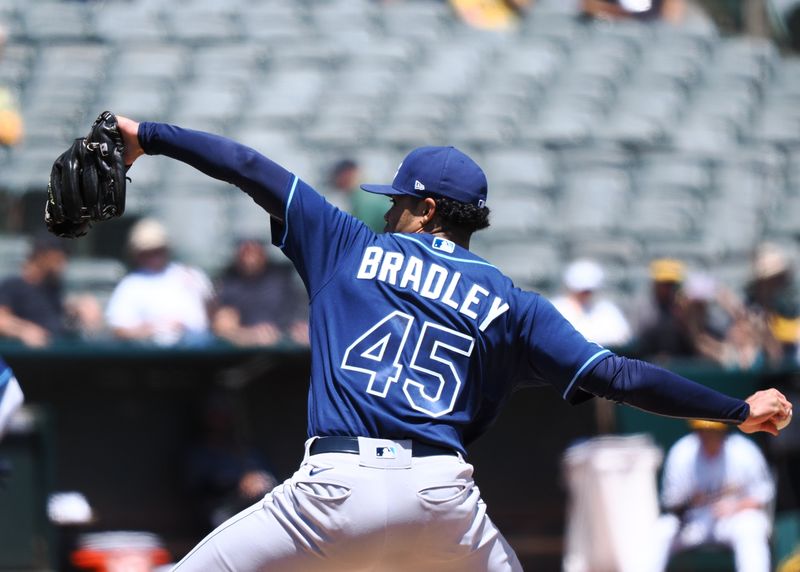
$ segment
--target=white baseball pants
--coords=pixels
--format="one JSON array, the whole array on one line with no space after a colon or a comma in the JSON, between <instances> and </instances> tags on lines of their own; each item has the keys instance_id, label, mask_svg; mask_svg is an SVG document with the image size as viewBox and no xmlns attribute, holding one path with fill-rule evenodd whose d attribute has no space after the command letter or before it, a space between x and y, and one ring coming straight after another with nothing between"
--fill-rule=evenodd
<instances>
[{"instance_id":1,"label":"white baseball pants","mask_svg":"<svg viewBox=\"0 0 800 572\"><path fill-rule=\"evenodd\" d=\"M366 458L363 445L361 455L342 453L307 454L310 440L306 444L306 455L298 471L259 502L228 520L211 533L172 569L178 572L247 571L293 572L360 572L377 571L454 572L521 571L522 567L512 549L491 521L472 477L473 467L458 456L409 457L405 459ZM385 440L364 440L385 445Z\"/></svg>"}]
</instances>

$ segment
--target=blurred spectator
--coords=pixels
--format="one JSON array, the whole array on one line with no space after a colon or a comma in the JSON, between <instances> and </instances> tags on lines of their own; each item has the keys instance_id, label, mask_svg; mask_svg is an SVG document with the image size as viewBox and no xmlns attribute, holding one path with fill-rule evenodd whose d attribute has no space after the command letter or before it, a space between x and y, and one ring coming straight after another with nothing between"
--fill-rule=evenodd
<instances>
[{"instance_id":1,"label":"blurred spectator","mask_svg":"<svg viewBox=\"0 0 800 572\"><path fill-rule=\"evenodd\" d=\"M449 0L452 7L462 21L475 28L491 30L503 30L512 27L524 14L527 9L533 4L533 0Z\"/></svg>"},{"instance_id":2,"label":"blurred spectator","mask_svg":"<svg viewBox=\"0 0 800 572\"><path fill-rule=\"evenodd\" d=\"M218 289L219 303L213 317L213 330L216 335L238 345L247 346L270 346L282 340L285 335L297 344L308 345L308 325L302 310L307 299L305 294L296 287L291 268L272 265L264 243L256 239L244 239L239 242L233 262L220 280Z\"/></svg>"},{"instance_id":3,"label":"blurred spectator","mask_svg":"<svg viewBox=\"0 0 800 572\"><path fill-rule=\"evenodd\" d=\"M771 0L768 4L770 17L769 19L775 36L795 52L800 52L800 0ZM800 570L800 561L798 564L798 570Z\"/></svg>"},{"instance_id":4,"label":"blurred spectator","mask_svg":"<svg viewBox=\"0 0 800 572\"><path fill-rule=\"evenodd\" d=\"M581 0L581 10L585 16L598 19L617 20L633 19L642 21L659 20L675 24L679 23L684 20L686 9L686 0Z\"/></svg>"},{"instance_id":5,"label":"blurred spectator","mask_svg":"<svg viewBox=\"0 0 800 572\"><path fill-rule=\"evenodd\" d=\"M685 271L684 264L676 259L655 259L650 265L651 288L646 299L639 302L636 310L634 330L638 354L656 359L672 357L689 357L695 354L694 343L683 319L682 310L682 296L681 287L684 279Z\"/></svg>"},{"instance_id":6,"label":"blurred spectator","mask_svg":"<svg viewBox=\"0 0 800 572\"><path fill-rule=\"evenodd\" d=\"M774 497L774 484L764 456L754 442L739 434L729 434L727 425L715 422L695 420L690 422L693 432L677 441L669 451L664 466L662 492L662 503L666 513L658 521L651 554L653 561L645 570L659 571L665 570L671 554L706 544L722 544L733 548L737 572L768 572L770 568L769 536L771 528L770 508Z\"/></svg>"},{"instance_id":7,"label":"blurred spectator","mask_svg":"<svg viewBox=\"0 0 800 572\"><path fill-rule=\"evenodd\" d=\"M723 286L717 284L715 280L706 274L696 273L689 275L684 286L683 319L698 355L710 359L728 369L747 370L763 366L773 353L772 338L762 320L746 308L743 302L732 292Z\"/></svg>"},{"instance_id":8,"label":"blurred spectator","mask_svg":"<svg viewBox=\"0 0 800 572\"><path fill-rule=\"evenodd\" d=\"M171 261L167 233L162 224L153 219L142 219L135 224L130 232L128 245L133 264L133 270L121 280L112 293L106 311L107 320L115 336L121 339L151 342L160 345L203 345L213 341L209 329L208 307L212 299L213 291L209 278L201 270Z\"/></svg>"},{"instance_id":9,"label":"blurred spectator","mask_svg":"<svg viewBox=\"0 0 800 572\"><path fill-rule=\"evenodd\" d=\"M6 86L0 85L0 146L11 146L19 143L23 135L23 124L22 119L16 99L10 89ZM0 23L0 64L1 66L7 36L6 31Z\"/></svg>"},{"instance_id":10,"label":"blurred spectator","mask_svg":"<svg viewBox=\"0 0 800 572\"><path fill-rule=\"evenodd\" d=\"M359 164L353 159L345 158L335 163L331 169L329 176L326 198L337 207L352 214L366 224L376 233L382 233L385 226L384 216L390 205L383 196L361 191L359 187L361 172Z\"/></svg>"},{"instance_id":11,"label":"blurred spectator","mask_svg":"<svg viewBox=\"0 0 800 572\"><path fill-rule=\"evenodd\" d=\"M214 528L265 495L278 483L265 457L246 442L238 425L234 395L214 390L207 398L203 406L199 441L189 449L186 461L185 474L188 492L193 497L207 527Z\"/></svg>"},{"instance_id":12,"label":"blurred spectator","mask_svg":"<svg viewBox=\"0 0 800 572\"><path fill-rule=\"evenodd\" d=\"M713 20L698 3L688 0L581 0L581 14L586 19L597 19L614 21L625 20L635 20L645 22L659 21L674 25L700 33L715 33L717 28Z\"/></svg>"},{"instance_id":13,"label":"blurred spectator","mask_svg":"<svg viewBox=\"0 0 800 572\"><path fill-rule=\"evenodd\" d=\"M18 340L31 347L44 347L56 339L68 336L86 336L91 337L103 327L99 305L96 299L89 295L64 299L63 276L67 262L67 254L63 240L44 232L34 239L30 252L22 267L20 275L6 279L0 286L0 336Z\"/></svg>"},{"instance_id":14,"label":"blurred spectator","mask_svg":"<svg viewBox=\"0 0 800 572\"><path fill-rule=\"evenodd\" d=\"M566 293L551 300L553 304L576 329L589 340L604 346L623 346L631 340L631 329L626 318L615 303L598 295L598 290L602 288L604 281L604 272L598 263L592 260L580 259L568 265L563 277Z\"/></svg>"},{"instance_id":15,"label":"blurred spectator","mask_svg":"<svg viewBox=\"0 0 800 572\"><path fill-rule=\"evenodd\" d=\"M746 301L749 309L759 316L778 348L774 352L779 360L794 359L800 333L800 296L793 278L793 272L787 253L777 244L765 242L757 248L753 259L752 278L746 289Z\"/></svg>"}]
</instances>

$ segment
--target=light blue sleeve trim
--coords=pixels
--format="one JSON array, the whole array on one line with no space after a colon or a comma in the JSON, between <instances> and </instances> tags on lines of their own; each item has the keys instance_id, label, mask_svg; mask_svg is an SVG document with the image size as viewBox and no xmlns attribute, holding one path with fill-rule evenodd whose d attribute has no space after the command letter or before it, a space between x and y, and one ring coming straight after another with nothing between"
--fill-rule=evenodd
<instances>
[{"instance_id":1,"label":"light blue sleeve trim","mask_svg":"<svg viewBox=\"0 0 800 572\"><path fill-rule=\"evenodd\" d=\"M9 381L13 375L12 370L7 366L4 371L0 375L0 393L2 393L2 390Z\"/></svg>"},{"instance_id":2,"label":"light blue sleeve trim","mask_svg":"<svg viewBox=\"0 0 800 572\"><path fill-rule=\"evenodd\" d=\"M586 361L579 369L575 374L566 389L562 396L562 398L566 399L580 375L581 375L583 371L601 356L612 353L607 349L602 349L596 353L586 360Z\"/></svg>"},{"instance_id":3,"label":"light blue sleeve trim","mask_svg":"<svg viewBox=\"0 0 800 572\"><path fill-rule=\"evenodd\" d=\"M430 253L441 258L453 261L487 266L491 268L497 269L495 266L487 262L479 260L475 260L465 259L446 255L432 249L423 242L411 237L401 234L393 234L394 237L414 242L418 244Z\"/></svg>"},{"instance_id":4,"label":"light blue sleeve trim","mask_svg":"<svg viewBox=\"0 0 800 572\"><path fill-rule=\"evenodd\" d=\"M292 184L286 204L283 223L284 225L284 232L280 243L279 248L283 249L285 245L286 239L288 235L289 223L288 214L289 216L289 210L296 188L299 179L295 174Z\"/></svg>"}]
</instances>

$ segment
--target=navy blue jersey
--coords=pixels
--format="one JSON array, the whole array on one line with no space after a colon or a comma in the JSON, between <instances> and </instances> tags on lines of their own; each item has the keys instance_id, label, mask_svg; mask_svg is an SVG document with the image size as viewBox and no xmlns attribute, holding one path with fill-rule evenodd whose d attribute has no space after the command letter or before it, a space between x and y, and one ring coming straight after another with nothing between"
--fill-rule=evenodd
<instances>
[{"instance_id":1,"label":"navy blue jersey","mask_svg":"<svg viewBox=\"0 0 800 572\"><path fill-rule=\"evenodd\" d=\"M254 150L226 138L159 123L141 123L138 135L145 153L166 155L187 163L216 178L236 185L273 216L273 239L295 265L309 293L312 370L309 397L309 436L343 435L417 440L461 450L489 426L515 386L550 384L569 402L597 395L659 414L741 422L750 414L747 402L729 397L650 364L622 358L585 339L540 295L515 288L510 280L489 263L444 238L423 234L376 234L357 219L333 207L302 180Z\"/></svg>"},{"instance_id":2,"label":"navy blue jersey","mask_svg":"<svg viewBox=\"0 0 800 572\"><path fill-rule=\"evenodd\" d=\"M312 366L309 412L309 435L355 435L389 438L412 438L461 450L489 426L513 388L522 384L552 384L566 398L572 397L580 373L610 352L584 339L541 295L520 290L494 266L450 241L427 234L376 234L357 219L331 205L304 182L294 178L283 223L273 224L273 240L295 264L309 292Z\"/></svg>"}]
</instances>

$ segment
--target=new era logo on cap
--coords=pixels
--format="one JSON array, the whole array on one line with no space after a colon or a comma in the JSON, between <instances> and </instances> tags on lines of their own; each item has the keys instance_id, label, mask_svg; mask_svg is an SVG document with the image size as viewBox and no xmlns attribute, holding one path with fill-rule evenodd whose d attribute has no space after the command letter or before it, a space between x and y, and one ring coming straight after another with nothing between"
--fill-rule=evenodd
<instances>
[{"instance_id":1,"label":"new era logo on cap","mask_svg":"<svg viewBox=\"0 0 800 572\"><path fill-rule=\"evenodd\" d=\"M382 185L368 184L360 187L369 192L387 195L409 195L422 198L428 196L449 198L464 203L482 207L485 203L487 196L487 182L484 172L469 156L454 147L445 147L429 146L415 149L408 154L401 164L391 185Z\"/></svg>"}]
</instances>

